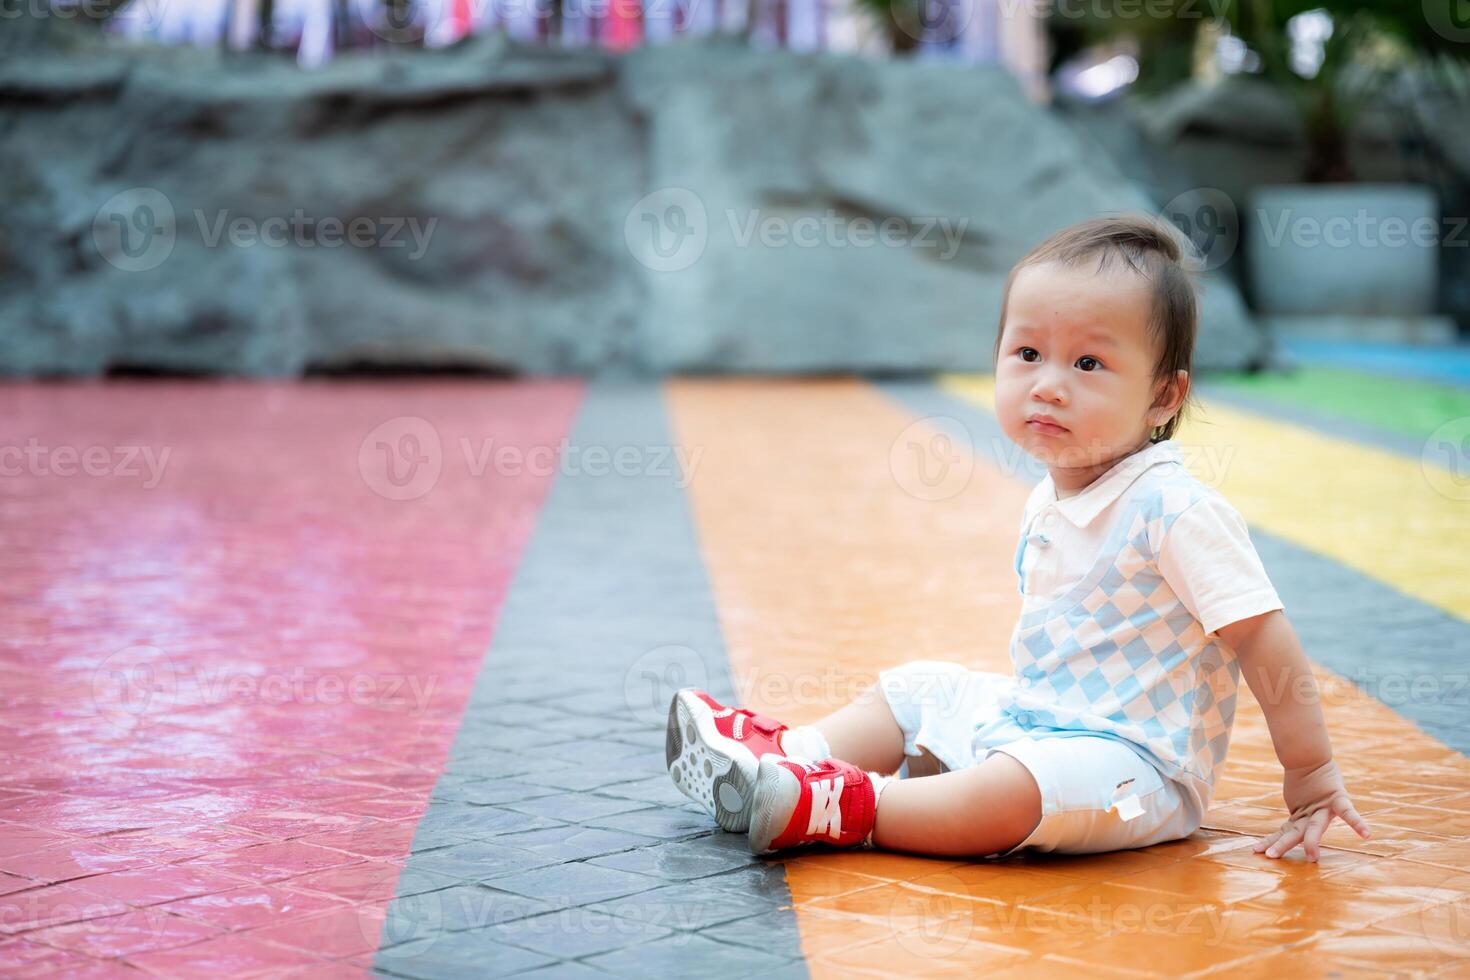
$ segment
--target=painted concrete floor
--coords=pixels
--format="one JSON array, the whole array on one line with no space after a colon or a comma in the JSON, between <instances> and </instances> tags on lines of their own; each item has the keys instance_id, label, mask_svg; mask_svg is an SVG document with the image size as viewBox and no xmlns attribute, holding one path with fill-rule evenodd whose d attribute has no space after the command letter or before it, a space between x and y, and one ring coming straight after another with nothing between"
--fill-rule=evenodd
<instances>
[{"instance_id":1,"label":"painted concrete floor","mask_svg":"<svg viewBox=\"0 0 1470 980\"><path fill-rule=\"evenodd\" d=\"M1319 865L1252 854L1249 844L1280 823L1279 770L1255 699L1243 693L1225 777L1204 827L1188 840L1104 856L959 863L856 851L760 861L676 792L665 775L661 740L668 694L691 683L796 724L838 707L891 663L930 656L1001 671L1019 602L1011 562L1022 502L1040 473L998 435L986 377L950 376L921 382L677 380L662 384L438 382L12 384L0 388L0 617L0 974L76 976L839 976L868 974L1027 976L1470 976L1470 467L1470 390L1338 361L1278 382L1206 377L1202 413L1178 434L1192 469L1237 504L1318 673L1338 761L1375 838L1365 842L1335 824Z\"/></svg>"}]
</instances>

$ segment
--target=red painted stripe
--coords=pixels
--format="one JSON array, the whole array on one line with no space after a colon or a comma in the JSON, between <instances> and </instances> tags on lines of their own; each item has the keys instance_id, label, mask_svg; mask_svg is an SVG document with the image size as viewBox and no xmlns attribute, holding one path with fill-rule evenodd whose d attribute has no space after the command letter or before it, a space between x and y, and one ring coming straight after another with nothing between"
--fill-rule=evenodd
<instances>
[{"instance_id":1,"label":"red painted stripe","mask_svg":"<svg viewBox=\"0 0 1470 980\"><path fill-rule=\"evenodd\" d=\"M529 383L405 383L13 385L0 392L0 748L0 883L0 924L0 973L42 947L169 970L195 960L225 972L369 956L418 818L443 765L517 562L555 475L557 452L581 401L581 383L561 380ZM143 928L66 923L141 906L154 918Z\"/></svg>"}]
</instances>

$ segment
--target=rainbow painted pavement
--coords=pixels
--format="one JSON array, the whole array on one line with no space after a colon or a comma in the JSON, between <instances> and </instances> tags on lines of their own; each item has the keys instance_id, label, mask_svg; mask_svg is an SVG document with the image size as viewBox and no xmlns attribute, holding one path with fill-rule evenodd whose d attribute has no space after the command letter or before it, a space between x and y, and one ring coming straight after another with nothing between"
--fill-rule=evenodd
<instances>
[{"instance_id":1,"label":"rainbow painted pavement","mask_svg":"<svg viewBox=\"0 0 1470 980\"><path fill-rule=\"evenodd\" d=\"M1011 562L1022 501L1041 472L999 435L986 376L925 381L684 379L660 383L434 381L13 385L0 388L0 536L0 754L0 974L7 976L607 976L1147 976L1470 976L1470 440L1470 371L1441 357L1427 375L1412 358L1361 348L1310 351L1292 376L1202 379L1202 412L1177 435L1192 469L1239 507L1318 673L1337 757L1373 840L1334 825L1319 865L1254 855L1248 845L1280 823L1279 770L1255 699L1243 694L1225 777L1204 827L1185 841L1102 856L944 862L870 851L758 860L674 790L663 769L663 716L669 692L688 683L795 724L832 710L893 662L931 656L1000 671L1019 602Z\"/></svg>"}]
</instances>

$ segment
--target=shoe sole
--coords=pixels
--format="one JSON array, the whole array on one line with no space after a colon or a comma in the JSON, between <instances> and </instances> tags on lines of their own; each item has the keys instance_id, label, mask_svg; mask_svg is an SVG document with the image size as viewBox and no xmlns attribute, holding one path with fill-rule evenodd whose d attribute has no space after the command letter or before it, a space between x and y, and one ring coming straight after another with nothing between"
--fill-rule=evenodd
<instances>
[{"instance_id":1,"label":"shoe sole","mask_svg":"<svg viewBox=\"0 0 1470 980\"><path fill-rule=\"evenodd\" d=\"M706 809L723 829L729 832L745 832L749 827L754 784L759 762L752 753L737 742L721 735L715 726L713 710L690 691L679 691L671 701L666 738L666 763L673 782L686 796Z\"/></svg>"},{"instance_id":2,"label":"shoe sole","mask_svg":"<svg viewBox=\"0 0 1470 980\"><path fill-rule=\"evenodd\" d=\"M760 761L757 775L749 831L749 845L752 852L758 855L774 853L770 843L786 829L795 810L801 791L801 782L772 756Z\"/></svg>"}]
</instances>

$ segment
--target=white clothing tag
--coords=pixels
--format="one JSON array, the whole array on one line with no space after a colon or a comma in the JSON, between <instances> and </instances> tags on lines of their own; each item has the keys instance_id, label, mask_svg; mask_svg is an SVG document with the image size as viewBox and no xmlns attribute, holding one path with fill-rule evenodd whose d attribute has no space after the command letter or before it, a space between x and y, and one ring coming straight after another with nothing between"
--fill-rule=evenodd
<instances>
[{"instance_id":1,"label":"white clothing tag","mask_svg":"<svg viewBox=\"0 0 1470 980\"><path fill-rule=\"evenodd\" d=\"M1122 820L1126 822L1141 816L1144 812L1136 793L1127 792L1134 780L1129 779L1115 787L1113 798L1110 808L1116 810Z\"/></svg>"}]
</instances>

